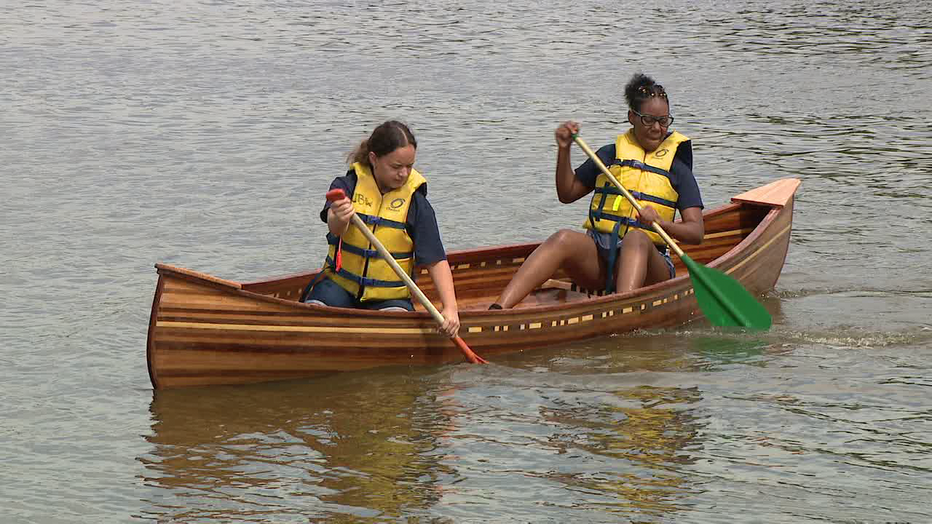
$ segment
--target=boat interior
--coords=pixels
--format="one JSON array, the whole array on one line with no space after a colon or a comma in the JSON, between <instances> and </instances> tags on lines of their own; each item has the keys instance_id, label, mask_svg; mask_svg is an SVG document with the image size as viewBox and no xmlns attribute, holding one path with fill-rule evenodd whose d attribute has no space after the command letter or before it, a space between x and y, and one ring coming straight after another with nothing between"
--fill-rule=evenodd
<instances>
[{"instance_id":1,"label":"boat interior","mask_svg":"<svg viewBox=\"0 0 932 524\"><path fill-rule=\"evenodd\" d=\"M495 300L536 244L515 245L454 252L449 253L449 261L453 272L458 302L461 311L486 310ZM734 203L706 212L704 216L705 236L701 245L679 245L694 261L705 265L722 256L751 234L773 208L765 206ZM564 304L589 299L602 293L598 291L580 289L561 271L529 294L516 308L528 308ZM267 280L242 284L243 290L292 301L298 301L305 288L318 271L313 271ZM426 270L422 268L415 281L430 299L439 307L439 298ZM672 252L677 277L688 274L683 262ZM420 304L415 304L418 310L424 311Z\"/></svg>"}]
</instances>

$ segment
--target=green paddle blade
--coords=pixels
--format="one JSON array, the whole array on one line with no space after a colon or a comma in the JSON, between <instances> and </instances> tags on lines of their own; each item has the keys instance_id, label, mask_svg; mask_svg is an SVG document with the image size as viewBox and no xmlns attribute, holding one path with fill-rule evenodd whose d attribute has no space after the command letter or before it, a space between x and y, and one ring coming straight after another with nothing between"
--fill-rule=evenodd
<instances>
[{"instance_id":1,"label":"green paddle blade","mask_svg":"<svg viewBox=\"0 0 932 524\"><path fill-rule=\"evenodd\" d=\"M713 325L723 327L740 327L763 330L769 329L772 324L772 319L768 311L738 282L723 272L706 267L694 261L684 253L680 258L688 268L700 309Z\"/></svg>"}]
</instances>

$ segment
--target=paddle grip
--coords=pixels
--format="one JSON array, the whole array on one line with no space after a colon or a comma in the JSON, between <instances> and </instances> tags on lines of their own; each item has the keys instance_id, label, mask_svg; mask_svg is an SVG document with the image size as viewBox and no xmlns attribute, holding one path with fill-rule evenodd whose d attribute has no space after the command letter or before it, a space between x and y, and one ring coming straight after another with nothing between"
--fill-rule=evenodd
<instances>
[{"instance_id":1,"label":"paddle grip","mask_svg":"<svg viewBox=\"0 0 932 524\"><path fill-rule=\"evenodd\" d=\"M332 202L346 198L346 196L343 190L338 188L331 190L326 193L326 197L327 201Z\"/></svg>"}]
</instances>

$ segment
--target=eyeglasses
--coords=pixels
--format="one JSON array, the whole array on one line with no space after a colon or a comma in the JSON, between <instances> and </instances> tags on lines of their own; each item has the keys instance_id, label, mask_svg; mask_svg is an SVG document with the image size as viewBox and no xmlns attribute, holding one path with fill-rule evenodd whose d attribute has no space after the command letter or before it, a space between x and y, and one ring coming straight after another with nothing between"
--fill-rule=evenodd
<instances>
[{"instance_id":1,"label":"eyeglasses","mask_svg":"<svg viewBox=\"0 0 932 524\"><path fill-rule=\"evenodd\" d=\"M661 127L668 128L674 122L674 117L669 115L658 117L653 116L649 115L644 115L632 109L631 111L640 117L642 124L648 127L652 127L654 123L659 123Z\"/></svg>"}]
</instances>

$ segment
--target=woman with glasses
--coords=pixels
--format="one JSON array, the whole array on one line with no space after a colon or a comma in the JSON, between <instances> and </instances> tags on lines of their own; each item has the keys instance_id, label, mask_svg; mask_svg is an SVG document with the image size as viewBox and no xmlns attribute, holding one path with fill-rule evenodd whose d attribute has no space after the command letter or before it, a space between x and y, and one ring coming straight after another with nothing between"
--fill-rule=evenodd
<instances>
[{"instance_id":1,"label":"woman with glasses","mask_svg":"<svg viewBox=\"0 0 932 524\"><path fill-rule=\"evenodd\" d=\"M583 232L565 229L553 234L531 254L490 309L511 308L562 268L579 287L622 293L674 277L674 267L665 242L650 227L655 220L673 238L686 244L700 244L704 235L701 194L692 171L692 149L688 137L669 129L673 122L668 97L663 87L646 75L636 73L625 88L630 128L612 143L599 149L596 154L643 208L639 213L590 158L573 171L570 156L570 147L580 128L577 122L565 122L556 129L555 136L558 147L556 167L556 190L561 203L571 203L592 192L592 196ZM673 222L678 209L682 220Z\"/></svg>"}]
</instances>

